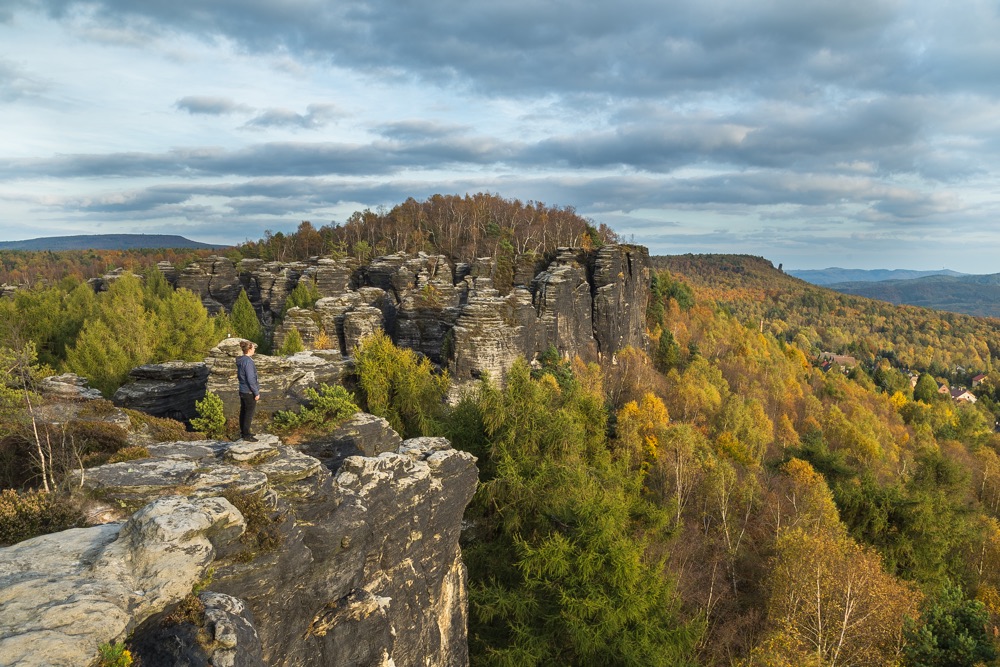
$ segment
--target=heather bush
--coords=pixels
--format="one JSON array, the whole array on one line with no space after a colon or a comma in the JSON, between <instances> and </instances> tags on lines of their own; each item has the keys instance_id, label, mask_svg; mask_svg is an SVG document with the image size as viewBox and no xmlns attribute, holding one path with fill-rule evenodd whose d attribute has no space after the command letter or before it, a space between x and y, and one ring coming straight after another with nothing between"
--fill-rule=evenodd
<instances>
[{"instance_id":1,"label":"heather bush","mask_svg":"<svg viewBox=\"0 0 1000 667\"><path fill-rule=\"evenodd\" d=\"M130 446L119 450L108 459L108 463L116 463L142 459L150 457L149 450L143 446Z\"/></svg>"},{"instance_id":2,"label":"heather bush","mask_svg":"<svg viewBox=\"0 0 1000 667\"><path fill-rule=\"evenodd\" d=\"M82 525L83 517L78 507L67 498L40 491L19 492L12 489L0 490L0 545L10 545L36 536L55 532Z\"/></svg>"},{"instance_id":3,"label":"heather bush","mask_svg":"<svg viewBox=\"0 0 1000 667\"><path fill-rule=\"evenodd\" d=\"M229 488L222 495L245 517L246 529L240 540L245 547L244 551L236 556L237 560L248 562L261 553L268 553L277 550L283 543L283 536L279 528L284 516L274 511L268 504L261 493L247 492Z\"/></svg>"}]
</instances>

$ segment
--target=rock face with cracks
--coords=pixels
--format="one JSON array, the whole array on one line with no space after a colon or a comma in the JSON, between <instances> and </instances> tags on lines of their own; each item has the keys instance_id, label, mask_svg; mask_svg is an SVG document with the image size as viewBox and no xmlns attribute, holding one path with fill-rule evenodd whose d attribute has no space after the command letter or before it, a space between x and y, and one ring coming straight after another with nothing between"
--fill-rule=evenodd
<instances>
[{"instance_id":1,"label":"rock face with cracks","mask_svg":"<svg viewBox=\"0 0 1000 667\"><path fill-rule=\"evenodd\" d=\"M360 414L322 440L288 448L274 435L261 435L258 442L167 442L149 446L150 458L92 468L73 482L126 513L138 507L125 521L40 537L0 550L0 665L94 665L99 644L126 639L142 665L330 665L346 667L376 665L468 665L466 575L458 543L463 513L478 483L474 456L455 450L442 438L420 438L403 441L381 419Z\"/></svg>"},{"instance_id":2,"label":"rock face with cracks","mask_svg":"<svg viewBox=\"0 0 1000 667\"><path fill-rule=\"evenodd\" d=\"M245 529L243 516L224 498L189 499L175 496L161 498L145 506L125 522L71 530L31 539L0 551L0 664L47 667L88 665L94 661L99 643L122 639L147 618L182 599L203 576L219 551L237 540Z\"/></svg>"},{"instance_id":3,"label":"rock face with cracks","mask_svg":"<svg viewBox=\"0 0 1000 667\"><path fill-rule=\"evenodd\" d=\"M448 371L457 387L486 375L501 382L517 357L533 360L552 347L565 359L578 355L586 361L613 362L620 349L645 346L645 311L653 272L646 247L612 244L593 250L562 248L547 257L531 253L516 257L505 293L497 290L498 264L489 257L453 266L446 256L394 254L376 258L364 267L351 259L314 259L282 264L244 258L236 268L227 258L214 257L186 267L177 281L200 295L210 308L230 310L240 290L245 288L265 328L272 332L274 349L278 349L294 327L308 349L324 339L331 349L316 349L286 357L255 357L263 388L258 410L266 413L298 407L303 401L302 391L309 383L338 381L351 371L349 360L359 342L376 330L384 330L396 345L415 350ZM238 413L234 359L239 354L238 339L228 339L212 350L205 362L210 371L205 387L223 398L228 418ZM279 323L288 294L302 280L312 281L320 298L309 308L290 308ZM168 392L161 383L149 382L140 374L134 384L122 388L122 394L138 404L146 392ZM198 389L184 390L178 393L193 396Z\"/></svg>"}]
</instances>

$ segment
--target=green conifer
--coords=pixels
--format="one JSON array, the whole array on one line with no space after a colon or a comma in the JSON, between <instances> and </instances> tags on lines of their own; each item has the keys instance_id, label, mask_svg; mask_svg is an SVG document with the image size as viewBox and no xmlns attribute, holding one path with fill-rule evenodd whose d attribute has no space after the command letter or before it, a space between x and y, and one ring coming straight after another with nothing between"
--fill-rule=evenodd
<instances>
[{"instance_id":1,"label":"green conifer","mask_svg":"<svg viewBox=\"0 0 1000 667\"><path fill-rule=\"evenodd\" d=\"M212 392L207 392L204 398L195 402L195 406L198 416L191 419L191 425L194 430L205 433L207 437L218 439L224 437L226 424L223 401L218 395Z\"/></svg>"},{"instance_id":2,"label":"green conifer","mask_svg":"<svg viewBox=\"0 0 1000 667\"><path fill-rule=\"evenodd\" d=\"M281 346L277 353L282 356L288 356L304 350L302 338L297 329L293 325L287 333Z\"/></svg>"},{"instance_id":3,"label":"green conifer","mask_svg":"<svg viewBox=\"0 0 1000 667\"><path fill-rule=\"evenodd\" d=\"M244 288L240 293L231 311L230 318L234 331L234 336L250 340L260 345L263 343L263 333L261 324Z\"/></svg>"},{"instance_id":4,"label":"green conifer","mask_svg":"<svg viewBox=\"0 0 1000 667\"><path fill-rule=\"evenodd\" d=\"M139 279L131 275L125 275L114 282L109 290L99 296L96 312L84 325L73 348L67 351L67 368L87 378L108 397L123 383L132 368L150 362L155 356L157 330L155 319L144 307L144 294Z\"/></svg>"},{"instance_id":5,"label":"green conifer","mask_svg":"<svg viewBox=\"0 0 1000 667\"><path fill-rule=\"evenodd\" d=\"M157 310L158 338L156 357L157 361L176 360L194 361L203 359L207 353L218 341L214 325L199 297L189 290L182 288L170 293L167 298L159 302Z\"/></svg>"},{"instance_id":6,"label":"green conifer","mask_svg":"<svg viewBox=\"0 0 1000 667\"><path fill-rule=\"evenodd\" d=\"M303 278L298 282L289 295L282 310L282 316L294 307L306 309L312 309L321 297L314 279L310 278Z\"/></svg>"}]
</instances>

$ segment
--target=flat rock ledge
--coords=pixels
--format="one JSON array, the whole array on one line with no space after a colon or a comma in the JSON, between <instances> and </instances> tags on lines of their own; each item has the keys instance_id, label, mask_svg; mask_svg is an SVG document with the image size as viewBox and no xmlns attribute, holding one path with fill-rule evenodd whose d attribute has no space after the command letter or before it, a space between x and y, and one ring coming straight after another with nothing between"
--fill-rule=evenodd
<instances>
[{"instance_id":1,"label":"flat rock ledge","mask_svg":"<svg viewBox=\"0 0 1000 667\"><path fill-rule=\"evenodd\" d=\"M71 530L31 539L0 551L0 664L30 667L77 667L93 664L100 643L121 640L144 619L183 599L204 576L218 549L240 538L246 527L242 515L224 498L189 499L180 497L166 497L149 504L125 522Z\"/></svg>"},{"instance_id":2,"label":"flat rock ledge","mask_svg":"<svg viewBox=\"0 0 1000 667\"><path fill-rule=\"evenodd\" d=\"M74 474L74 482L101 499L127 508L142 505L164 494L181 493L189 497L206 497L217 496L230 489L245 493L262 492L283 483L304 479L318 472L321 466L320 461L282 444L277 436L262 433L255 443L240 441L233 442L221 441L167 442L149 446L150 458L106 465Z\"/></svg>"}]
</instances>

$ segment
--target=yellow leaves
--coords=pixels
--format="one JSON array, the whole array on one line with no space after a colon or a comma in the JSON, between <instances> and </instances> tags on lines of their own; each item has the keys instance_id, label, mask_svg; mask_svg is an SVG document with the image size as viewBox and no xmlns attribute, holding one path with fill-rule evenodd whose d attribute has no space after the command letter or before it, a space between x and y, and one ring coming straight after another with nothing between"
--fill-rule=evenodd
<instances>
[{"instance_id":1,"label":"yellow leaves","mask_svg":"<svg viewBox=\"0 0 1000 667\"><path fill-rule=\"evenodd\" d=\"M618 440L625 450L630 452L633 465L647 464L656 459L658 455L661 433L668 424L669 416L667 409L661 400L651 392L646 392L639 402L629 401L617 413L617 424Z\"/></svg>"},{"instance_id":2,"label":"yellow leaves","mask_svg":"<svg viewBox=\"0 0 1000 667\"><path fill-rule=\"evenodd\" d=\"M317 350L321 350L332 349L333 344L326 331L321 329L317 335L314 338L312 345L312 349Z\"/></svg>"},{"instance_id":3,"label":"yellow leaves","mask_svg":"<svg viewBox=\"0 0 1000 667\"><path fill-rule=\"evenodd\" d=\"M787 495L792 507L792 516L788 519L789 525L808 526L812 529L824 529L842 533L843 527L839 520L839 514L831 492L823 476L814 470L811 464L801 459L791 458L781 469L789 477L790 489Z\"/></svg>"},{"instance_id":4,"label":"yellow leaves","mask_svg":"<svg viewBox=\"0 0 1000 667\"><path fill-rule=\"evenodd\" d=\"M784 531L778 539L769 586L768 615L769 639L761 644L760 651L772 652L762 664L782 665L781 659L791 660L800 655L817 655L823 664L864 665L890 665L898 663L904 617L916 617L921 596L913 587L885 573L878 554L868 547L861 546L845 535L801 528Z\"/></svg>"},{"instance_id":5,"label":"yellow leaves","mask_svg":"<svg viewBox=\"0 0 1000 667\"><path fill-rule=\"evenodd\" d=\"M775 439L782 448L795 447L801 445L799 436L787 414L780 414L776 428Z\"/></svg>"},{"instance_id":6,"label":"yellow leaves","mask_svg":"<svg viewBox=\"0 0 1000 667\"><path fill-rule=\"evenodd\" d=\"M753 457L744 445L736 437L733 433L727 430L719 434L716 439L716 447L718 452L728 458L744 465L753 465L755 462Z\"/></svg>"},{"instance_id":7,"label":"yellow leaves","mask_svg":"<svg viewBox=\"0 0 1000 667\"><path fill-rule=\"evenodd\" d=\"M907 397L900 391L896 391L890 398L890 402L894 409L898 412L905 406L908 401Z\"/></svg>"}]
</instances>

